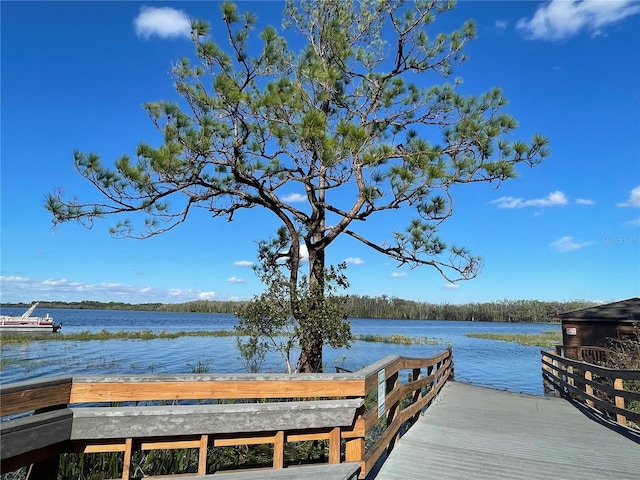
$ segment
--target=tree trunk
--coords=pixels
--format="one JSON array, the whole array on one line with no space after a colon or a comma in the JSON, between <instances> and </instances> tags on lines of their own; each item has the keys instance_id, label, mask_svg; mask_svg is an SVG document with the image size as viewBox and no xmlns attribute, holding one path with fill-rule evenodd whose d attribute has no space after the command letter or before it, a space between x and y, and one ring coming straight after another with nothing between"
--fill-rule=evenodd
<instances>
[{"instance_id":1,"label":"tree trunk","mask_svg":"<svg viewBox=\"0 0 640 480\"><path fill-rule=\"evenodd\" d=\"M310 338L308 337L301 349L300 355L296 369L297 373L321 373L323 370L323 338Z\"/></svg>"},{"instance_id":2,"label":"tree trunk","mask_svg":"<svg viewBox=\"0 0 640 480\"><path fill-rule=\"evenodd\" d=\"M303 335L302 333L301 351L296 370L299 373L321 373L323 370L323 347L325 338L323 326L314 325L314 321L309 319L301 318L298 322L302 327ZM307 242L309 261L310 301L312 304L312 311L320 309L323 309L325 282L324 272L325 266L325 254L324 249L314 249L309 246L310 242ZM323 235L321 233L314 236L316 241Z\"/></svg>"}]
</instances>

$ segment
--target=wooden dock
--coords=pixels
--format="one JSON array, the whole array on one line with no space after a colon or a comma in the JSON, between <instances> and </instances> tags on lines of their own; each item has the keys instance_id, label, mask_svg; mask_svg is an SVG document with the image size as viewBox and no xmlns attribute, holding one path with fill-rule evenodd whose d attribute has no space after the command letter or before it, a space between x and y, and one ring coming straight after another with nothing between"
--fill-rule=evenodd
<instances>
[{"instance_id":1,"label":"wooden dock","mask_svg":"<svg viewBox=\"0 0 640 480\"><path fill-rule=\"evenodd\" d=\"M557 478L565 480L604 479L640 479L640 435L619 433L615 424L607 425L590 418L588 412L561 398L527 395L489 389L449 381L425 413L398 442L376 476L375 480L438 479L543 479Z\"/></svg>"}]
</instances>

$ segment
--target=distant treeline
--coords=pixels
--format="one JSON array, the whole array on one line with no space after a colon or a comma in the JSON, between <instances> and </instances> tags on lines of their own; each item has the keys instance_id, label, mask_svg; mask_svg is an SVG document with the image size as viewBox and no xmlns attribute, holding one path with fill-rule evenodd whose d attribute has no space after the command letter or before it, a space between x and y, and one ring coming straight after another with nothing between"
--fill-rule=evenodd
<instances>
[{"instance_id":1,"label":"distant treeline","mask_svg":"<svg viewBox=\"0 0 640 480\"><path fill-rule=\"evenodd\" d=\"M350 295L344 297L348 308L349 318L412 319L452 320L511 322L552 322L558 314L589 307L597 303L583 300L561 301L514 300L479 303L456 304L419 302L384 296L375 297ZM234 314L244 302L232 301L213 301L202 300L178 304L147 303L143 304L131 304L120 302L110 302L106 303L94 301L70 302L40 302L39 308L58 308L104 310L126 310L195 313L221 313ZM3 304L2 307L18 307L27 308L29 304Z\"/></svg>"}]
</instances>

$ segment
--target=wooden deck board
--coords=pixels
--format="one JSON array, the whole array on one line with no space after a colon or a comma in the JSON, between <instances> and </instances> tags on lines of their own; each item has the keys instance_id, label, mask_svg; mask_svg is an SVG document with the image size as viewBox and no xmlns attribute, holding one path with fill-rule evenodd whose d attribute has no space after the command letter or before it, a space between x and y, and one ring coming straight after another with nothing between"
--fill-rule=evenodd
<instances>
[{"instance_id":1,"label":"wooden deck board","mask_svg":"<svg viewBox=\"0 0 640 480\"><path fill-rule=\"evenodd\" d=\"M448 382L434 403L400 440L376 476L376 480L435 479L539 479L560 478L564 480L605 479L640 479L640 438L631 439L591 419L567 400L557 398L517 394L452 382Z\"/></svg>"}]
</instances>

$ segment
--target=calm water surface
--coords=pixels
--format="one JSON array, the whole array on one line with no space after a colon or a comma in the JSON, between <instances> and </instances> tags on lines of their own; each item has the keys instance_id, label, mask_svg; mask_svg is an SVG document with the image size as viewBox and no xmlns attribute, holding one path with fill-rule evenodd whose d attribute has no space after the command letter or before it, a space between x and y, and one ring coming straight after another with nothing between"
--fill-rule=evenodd
<instances>
[{"instance_id":1,"label":"calm water surface","mask_svg":"<svg viewBox=\"0 0 640 480\"><path fill-rule=\"evenodd\" d=\"M423 357L438 353L449 345L454 346L455 380L499 389L543 395L539 348L496 341L470 338L465 335L472 332L521 333L535 334L561 327L554 324L525 324L410 320L351 319L353 334L404 335L414 337L428 337L440 340L439 345L401 345L365 342L358 342L349 349L337 349L325 348L324 359L328 371L333 371L334 364L350 370L356 370L389 355ZM162 339L146 341L38 341L23 345L1 345L1 384L49 376L70 374L165 373L189 373L200 364L206 366L210 372L223 373L245 372L240 356L235 346L235 337L185 337L171 340ZM237 321L233 315L118 311L52 309L48 311L55 320L63 323L63 333L86 332L143 330L164 331L231 330ZM269 354L261 371L281 372L284 368L281 358L276 354ZM22 309L3 308L1 314L18 315L24 313ZM48 312L38 308L34 314L42 316Z\"/></svg>"}]
</instances>

